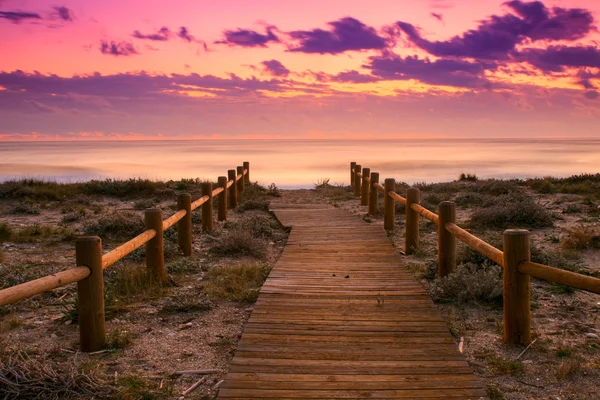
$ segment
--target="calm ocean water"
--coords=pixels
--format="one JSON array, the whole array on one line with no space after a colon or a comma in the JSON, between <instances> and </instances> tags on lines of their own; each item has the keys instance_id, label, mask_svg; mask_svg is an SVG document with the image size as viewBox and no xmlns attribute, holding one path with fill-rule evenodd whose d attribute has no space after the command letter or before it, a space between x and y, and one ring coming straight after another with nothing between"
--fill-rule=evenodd
<instances>
[{"instance_id":1,"label":"calm ocean water","mask_svg":"<svg viewBox=\"0 0 600 400\"><path fill-rule=\"evenodd\" d=\"M461 172L474 174L482 178L518 178L552 176L562 177L575 174L600 172L600 140L486 139L405 139L407 140L353 141L327 140L286 140L144 141L46 142L0 142L0 181L27 177L64 182L72 182L92 179L137 177L158 180L162 179L199 178L213 180L246 161L251 162L251 179L265 185L274 182L279 188L309 188L319 181L329 177L331 183L349 183L349 163L353 161L380 173L381 178L392 177L409 183L447 181L456 179Z\"/></svg>"}]
</instances>

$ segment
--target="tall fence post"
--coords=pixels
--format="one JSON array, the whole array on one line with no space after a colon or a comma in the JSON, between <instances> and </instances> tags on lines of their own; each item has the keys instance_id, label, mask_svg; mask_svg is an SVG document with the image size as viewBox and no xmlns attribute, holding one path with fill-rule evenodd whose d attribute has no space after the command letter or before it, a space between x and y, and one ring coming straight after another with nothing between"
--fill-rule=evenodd
<instances>
[{"instance_id":1,"label":"tall fence post","mask_svg":"<svg viewBox=\"0 0 600 400\"><path fill-rule=\"evenodd\" d=\"M420 204L420 191L416 188L408 188L406 196L406 217L405 224L406 228L405 241L405 253L408 255L413 254L415 250L419 248L419 214L411 208L411 204Z\"/></svg>"},{"instance_id":2,"label":"tall fence post","mask_svg":"<svg viewBox=\"0 0 600 400\"><path fill-rule=\"evenodd\" d=\"M146 228L155 230L156 234L153 238L146 243L145 252L146 267L150 276L157 281L162 282L166 280L166 274L164 262L164 244L163 231L162 210L157 208L152 209L147 209L144 216Z\"/></svg>"},{"instance_id":3,"label":"tall fence post","mask_svg":"<svg viewBox=\"0 0 600 400\"><path fill-rule=\"evenodd\" d=\"M218 186L224 190L220 194L218 200L218 221L227 221L227 183L228 179L224 176L218 176Z\"/></svg>"},{"instance_id":4,"label":"tall fence post","mask_svg":"<svg viewBox=\"0 0 600 400\"><path fill-rule=\"evenodd\" d=\"M244 191L244 181L243 176L237 181L237 189L239 194L243 193ZM237 169L237 175L243 175L243 168L244 170L243 166L238 166Z\"/></svg>"},{"instance_id":5,"label":"tall fence post","mask_svg":"<svg viewBox=\"0 0 600 400\"><path fill-rule=\"evenodd\" d=\"M202 204L202 228L203 232L211 232L214 226L213 215L213 209L212 182L203 182L201 188L202 192L202 196L209 196L209 200Z\"/></svg>"},{"instance_id":6,"label":"tall fence post","mask_svg":"<svg viewBox=\"0 0 600 400\"><path fill-rule=\"evenodd\" d=\"M394 231L395 223L394 225L395 215L395 207L394 200L389 196L389 192L395 191L395 178L386 178L384 184L384 229L388 231Z\"/></svg>"},{"instance_id":7,"label":"tall fence post","mask_svg":"<svg viewBox=\"0 0 600 400\"><path fill-rule=\"evenodd\" d=\"M179 193L177 200L177 206L178 210L185 210L186 214L177 224L178 243L185 257L186 256L191 256L192 252L192 221L191 198L191 194L187 193Z\"/></svg>"},{"instance_id":8,"label":"tall fence post","mask_svg":"<svg viewBox=\"0 0 600 400\"><path fill-rule=\"evenodd\" d=\"M456 270L456 237L445 229L445 225L448 223L456 223L456 206L454 202L445 201L440 203L438 209L439 222L438 227L438 277L442 278L452 273Z\"/></svg>"},{"instance_id":9,"label":"tall fence post","mask_svg":"<svg viewBox=\"0 0 600 400\"><path fill-rule=\"evenodd\" d=\"M378 214L378 189L374 185L375 183L379 183L379 173L375 172L371 172L370 177L370 189L368 214L372 216Z\"/></svg>"},{"instance_id":10,"label":"tall fence post","mask_svg":"<svg viewBox=\"0 0 600 400\"><path fill-rule=\"evenodd\" d=\"M521 273L518 268L521 262L530 260L530 234L527 230L517 229L505 230L503 238L504 258L504 331L504 342L511 344L527 344L531 342L531 336L530 327L531 323L530 316L530 279L529 275Z\"/></svg>"},{"instance_id":11,"label":"tall fence post","mask_svg":"<svg viewBox=\"0 0 600 400\"><path fill-rule=\"evenodd\" d=\"M228 170L228 180L232 180L233 182L229 189L228 200L229 198L229 204L230 208L237 208L238 204L237 188L236 175L236 170Z\"/></svg>"},{"instance_id":12,"label":"tall fence post","mask_svg":"<svg viewBox=\"0 0 600 400\"><path fill-rule=\"evenodd\" d=\"M350 165L350 185L353 186L354 184L355 178L355 174L354 169L356 165L356 162L351 162Z\"/></svg>"},{"instance_id":13,"label":"tall fence post","mask_svg":"<svg viewBox=\"0 0 600 400\"><path fill-rule=\"evenodd\" d=\"M361 196L361 205L366 206L368 205L369 193L370 168L364 168L362 172Z\"/></svg>"},{"instance_id":14,"label":"tall fence post","mask_svg":"<svg viewBox=\"0 0 600 400\"><path fill-rule=\"evenodd\" d=\"M243 169L246 170L247 170L247 172L244 176L244 183L246 184L250 184L250 169L249 162L245 161L247 162L243 162Z\"/></svg>"},{"instance_id":15,"label":"tall fence post","mask_svg":"<svg viewBox=\"0 0 600 400\"><path fill-rule=\"evenodd\" d=\"M95 236L89 237L76 238L76 265L82 265L90 268L90 275L77 283L78 297L78 313L80 336L80 344L82 352L91 352L102 350L106 344L105 312L104 305L104 286L102 262L102 248L101 239Z\"/></svg>"},{"instance_id":16,"label":"tall fence post","mask_svg":"<svg viewBox=\"0 0 600 400\"><path fill-rule=\"evenodd\" d=\"M356 196L360 196L361 192L361 179L359 175L361 172L361 165L356 164L355 167L354 187L354 195Z\"/></svg>"}]
</instances>

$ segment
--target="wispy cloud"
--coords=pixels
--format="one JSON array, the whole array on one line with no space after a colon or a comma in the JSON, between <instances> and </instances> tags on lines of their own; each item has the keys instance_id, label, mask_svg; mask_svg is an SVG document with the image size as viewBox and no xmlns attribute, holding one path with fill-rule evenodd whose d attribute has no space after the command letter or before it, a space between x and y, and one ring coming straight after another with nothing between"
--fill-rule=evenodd
<instances>
[{"instance_id":1,"label":"wispy cloud","mask_svg":"<svg viewBox=\"0 0 600 400\"><path fill-rule=\"evenodd\" d=\"M102 54L117 56L129 56L139 54L135 47L131 43L123 41L122 42L108 41L101 41L100 50Z\"/></svg>"}]
</instances>

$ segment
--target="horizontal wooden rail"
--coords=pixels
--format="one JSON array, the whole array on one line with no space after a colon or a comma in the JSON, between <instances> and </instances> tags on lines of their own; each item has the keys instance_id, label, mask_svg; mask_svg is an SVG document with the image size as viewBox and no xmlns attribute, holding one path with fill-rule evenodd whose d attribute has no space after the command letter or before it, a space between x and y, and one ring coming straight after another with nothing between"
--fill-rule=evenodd
<instances>
[{"instance_id":1,"label":"horizontal wooden rail","mask_svg":"<svg viewBox=\"0 0 600 400\"><path fill-rule=\"evenodd\" d=\"M444 226L446 230L454 235L466 244L493 261L500 266L504 266L504 259L502 251L484 241L453 223L448 223Z\"/></svg>"},{"instance_id":2,"label":"horizontal wooden rail","mask_svg":"<svg viewBox=\"0 0 600 400\"><path fill-rule=\"evenodd\" d=\"M354 186L354 196L361 196L361 205L367 205L369 215L376 214L378 198L376 193L382 190L384 194L384 229L389 232L393 232L395 227L395 201L406 206L405 227L405 254L409 255L419 248L419 215L438 225L438 278L445 278L456 270L456 238L461 241L503 268L504 338L505 343L515 343L528 344L531 340L530 295L530 277L537 278L600 294L600 279L536 263L530 261L530 231L510 228L503 233L503 252L456 225L456 205L452 202L440 202L437 214L420 205L420 191L416 188L407 188L406 199L395 192L395 178L385 178L385 185L380 185L378 172L372 184L368 184L370 168L364 168L355 162L350 162L351 180ZM363 176L362 192L359 178ZM368 202L364 202L367 194L369 194Z\"/></svg>"},{"instance_id":3,"label":"horizontal wooden rail","mask_svg":"<svg viewBox=\"0 0 600 400\"><path fill-rule=\"evenodd\" d=\"M163 221L163 230L164 230L168 229L174 225L186 216L187 213L186 210L179 210L174 214Z\"/></svg>"},{"instance_id":4,"label":"horizontal wooden rail","mask_svg":"<svg viewBox=\"0 0 600 400\"><path fill-rule=\"evenodd\" d=\"M135 250L139 248L156 236L156 230L150 229L144 232L107 253L102 256L102 268L105 269L121 259Z\"/></svg>"},{"instance_id":5,"label":"horizontal wooden rail","mask_svg":"<svg viewBox=\"0 0 600 400\"><path fill-rule=\"evenodd\" d=\"M419 204L412 203L411 207L414 211L418 213L425 218L432 222L436 224L439 224L439 219L438 215L432 212Z\"/></svg>"},{"instance_id":6,"label":"horizontal wooden rail","mask_svg":"<svg viewBox=\"0 0 600 400\"><path fill-rule=\"evenodd\" d=\"M197 208L202 205L210 199L211 198L207 195L205 195L195 200L197 201L192 202L191 206L191 210L195 210Z\"/></svg>"},{"instance_id":7,"label":"horizontal wooden rail","mask_svg":"<svg viewBox=\"0 0 600 400\"><path fill-rule=\"evenodd\" d=\"M221 187L219 187L215 189L212 192L212 196L215 197L224 191L225 190Z\"/></svg>"},{"instance_id":8,"label":"horizontal wooden rail","mask_svg":"<svg viewBox=\"0 0 600 400\"><path fill-rule=\"evenodd\" d=\"M227 220L227 189L231 188L232 196L231 207L237 207L237 193L243 193L244 185L250 183L249 162L245 162L236 170L228 170L229 179L223 176L219 177L219 187L213 190L211 183L203 184L202 196L192 203L190 193L179 193L177 200L177 212L163 220L160 208L146 210L144 216L146 231L103 255L101 239L95 236L76 238L76 267L8 288L0 290L0 306L7 305L73 283L77 282L80 318L80 329L81 349L86 352L99 350L105 346L104 307L104 287L102 270L107 268L135 250L146 244L146 267L149 273L159 280L167 279L164 264L164 244L163 231L177 225L179 246L186 257L192 254L192 210L202 206L203 218L203 230L212 231L212 199L219 195L219 221Z\"/></svg>"},{"instance_id":9,"label":"horizontal wooden rail","mask_svg":"<svg viewBox=\"0 0 600 400\"><path fill-rule=\"evenodd\" d=\"M389 193L388 191L388 196L392 198L395 201L400 203L404 205L406 205L406 199L403 197L392 191L390 191ZM385 189L384 190L385 192Z\"/></svg>"},{"instance_id":10,"label":"horizontal wooden rail","mask_svg":"<svg viewBox=\"0 0 600 400\"><path fill-rule=\"evenodd\" d=\"M91 272L89 268L85 266L80 266L66 270L31 281L16 285L0 291L0 306L11 304L48 291L73 283L80 281L88 277Z\"/></svg>"},{"instance_id":11,"label":"horizontal wooden rail","mask_svg":"<svg viewBox=\"0 0 600 400\"><path fill-rule=\"evenodd\" d=\"M534 277L588 291L593 293L600 294L600 279L568 271L529 261L525 261L520 263L518 268L520 272Z\"/></svg>"}]
</instances>

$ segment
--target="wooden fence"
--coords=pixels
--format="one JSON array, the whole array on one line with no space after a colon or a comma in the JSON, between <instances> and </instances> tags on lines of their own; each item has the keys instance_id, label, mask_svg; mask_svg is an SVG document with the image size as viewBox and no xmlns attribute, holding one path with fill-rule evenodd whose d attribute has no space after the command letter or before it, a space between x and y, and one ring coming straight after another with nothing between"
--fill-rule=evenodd
<instances>
[{"instance_id":1,"label":"wooden fence","mask_svg":"<svg viewBox=\"0 0 600 400\"><path fill-rule=\"evenodd\" d=\"M505 231L503 237L503 251L487 243L456 224L456 208L455 203L447 201L440 203L437 214L420 205L420 191L416 188L408 188L404 197L396 193L395 180L391 178L385 179L383 186L379 181L379 174L352 162L350 166L351 183L356 196L360 196L361 205L368 206L369 215L378 214L378 193L384 193L384 228L389 231L393 231L395 226L395 202L405 205L405 254L412 254L419 246L419 221L421 216L438 225L438 275L443 278L456 270L456 242L457 238L481 254L503 267L504 325L504 342L509 343L517 343L526 344L531 342L530 289L530 276L595 293L600 294L600 279L536 263L530 261L530 232L522 229L510 229Z\"/></svg>"},{"instance_id":2,"label":"wooden fence","mask_svg":"<svg viewBox=\"0 0 600 400\"><path fill-rule=\"evenodd\" d=\"M81 237L76 239L76 267L8 288L0 291L0 306L10 304L72 283L77 282L78 310L81 349L85 352L93 352L103 349L106 345L103 270L107 268L138 248L145 244L145 260L148 273L158 281L163 281L167 278L165 269L163 231L177 225L178 244L185 256L192 256L192 211L202 205L202 231L209 232L213 230L213 198L218 197L218 221L227 220L227 209L237 207L239 195L244 192L244 185L250 183L249 162L244 162L243 165L228 171L228 177L222 176L218 178L218 187L213 189L211 182L202 183L202 196L192 202L190 193L180 193L177 198L178 212L163 220L162 209L153 208L145 211L144 219L147 230L130 240L103 255L101 239L96 236Z\"/></svg>"}]
</instances>

